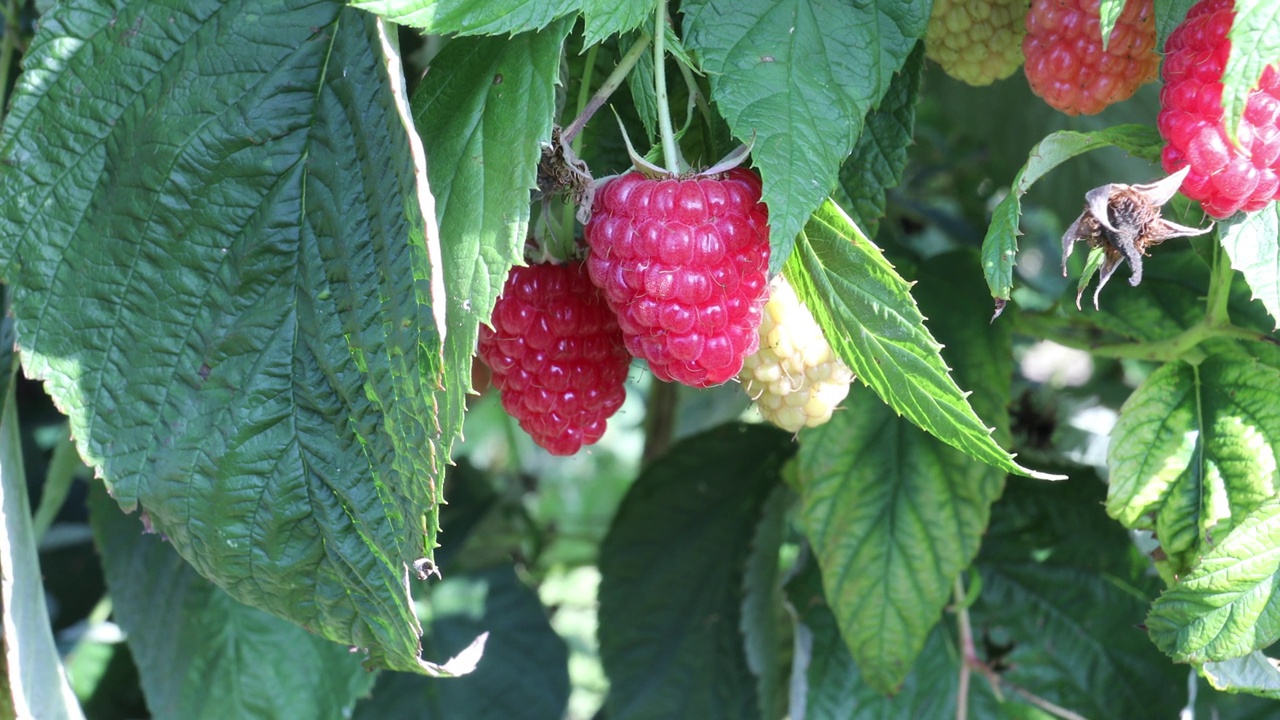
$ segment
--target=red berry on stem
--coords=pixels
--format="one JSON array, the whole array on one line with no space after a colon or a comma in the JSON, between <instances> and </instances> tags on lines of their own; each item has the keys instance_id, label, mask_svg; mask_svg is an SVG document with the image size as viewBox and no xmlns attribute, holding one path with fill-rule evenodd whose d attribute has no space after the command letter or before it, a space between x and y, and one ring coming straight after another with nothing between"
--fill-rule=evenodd
<instances>
[{"instance_id":1,"label":"red berry on stem","mask_svg":"<svg viewBox=\"0 0 1280 720\"><path fill-rule=\"evenodd\" d=\"M1069 115L1095 114L1112 104L1128 98L1142 85L1155 79L1160 60L1155 50L1157 39L1154 21L1153 0L1128 0L1116 23L1105 51L1102 46L1098 0L1033 0L1026 21L1027 33L1023 41L1026 75L1032 91L1053 107Z\"/></svg>"},{"instance_id":2,"label":"red berry on stem","mask_svg":"<svg viewBox=\"0 0 1280 720\"><path fill-rule=\"evenodd\" d=\"M600 439L606 427L606 420L618 410L625 398L624 383L630 362L617 321L580 262L563 265L544 264L513 268L492 313L491 327L481 326L479 340L479 358L493 370L492 384L499 390L503 407L539 445L555 455L571 455Z\"/></svg>"},{"instance_id":3,"label":"red berry on stem","mask_svg":"<svg viewBox=\"0 0 1280 720\"><path fill-rule=\"evenodd\" d=\"M1163 167L1170 173L1191 166L1180 190L1190 198L1200 201L1206 213L1218 219L1229 217L1238 210L1255 211L1280 195L1280 60L1264 68L1259 87L1250 93L1238 131L1239 147L1228 139L1222 105L1222 77L1230 50L1228 34L1235 16L1233 0L1201 0L1188 11L1185 19L1167 40L1158 128L1167 143L1162 155Z\"/></svg>"},{"instance_id":4,"label":"red berry on stem","mask_svg":"<svg viewBox=\"0 0 1280 720\"><path fill-rule=\"evenodd\" d=\"M623 331L627 348L635 355L646 360L657 378L702 388L720 384L739 374L745 357L757 351L762 308L767 296L769 245L766 208L761 202L761 182L753 172L737 168L716 175L654 180L632 171L608 182L597 192L585 236L590 248L588 264L592 281L601 288Z\"/></svg>"}]
</instances>

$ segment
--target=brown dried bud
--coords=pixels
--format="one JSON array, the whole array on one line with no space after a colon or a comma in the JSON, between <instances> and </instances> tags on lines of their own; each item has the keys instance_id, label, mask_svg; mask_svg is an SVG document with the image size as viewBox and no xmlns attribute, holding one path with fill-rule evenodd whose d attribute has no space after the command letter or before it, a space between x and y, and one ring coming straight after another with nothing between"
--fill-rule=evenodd
<instances>
[{"instance_id":1,"label":"brown dried bud","mask_svg":"<svg viewBox=\"0 0 1280 720\"><path fill-rule=\"evenodd\" d=\"M1086 208L1063 236L1063 275L1067 275L1067 263L1076 242L1084 241L1094 248L1102 248L1105 258L1100 269L1100 277L1094 296L1094 305L1097 310L1100 291L1124 260L1131 269L1130 285L1137 286L1142 280L1142 260L1149 248L1171 238L1196 236L1211 230L1212 224L1205 228L1192 228L1165 220L1161 215L1161 207L1169 201L1178 190L1189 169L1184 168L1176 173L1154 183L1141 185L1107 184L1089 191L1085 196ZM1084 285L1083 281L1076 300L1078 308Z\"/></svg>"}]
</instances>

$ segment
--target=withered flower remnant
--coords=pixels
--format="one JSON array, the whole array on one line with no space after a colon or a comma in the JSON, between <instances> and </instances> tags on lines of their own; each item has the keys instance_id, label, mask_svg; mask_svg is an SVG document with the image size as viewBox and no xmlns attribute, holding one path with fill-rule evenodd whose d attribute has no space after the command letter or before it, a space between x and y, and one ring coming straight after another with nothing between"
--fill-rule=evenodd
<instances>
[{"instance_id":1,"label":"withered flower remnant","mask_svg":"<svg viewBox=\"0 0 1280 720\"><path fill-rule=\"evenodd\" d=\"M1149 248L1171 238L1199 236L1212 228L1212 223L1206 228L1193 228L1168 221L1161 216L1161 209L1178 190L1189 169L1185 167L1177 172L1154 183L1138 185L1111 183L1095 188L1087 193L1085 209L1064 234L1062 263L1064 278L1067 274L1067 263L1076 242L1085 242L1095 248L1102 248L1104 255L1098 284L1094 294L1094 308L1098 309L1098 298L1101 290L1123 261L1127 262L1131 270L1130 286L1139 286L1143 275L1142 259ZM1082 280L1077 298L1078 309L1085 284Z\"/></svg>"}]
</instances>

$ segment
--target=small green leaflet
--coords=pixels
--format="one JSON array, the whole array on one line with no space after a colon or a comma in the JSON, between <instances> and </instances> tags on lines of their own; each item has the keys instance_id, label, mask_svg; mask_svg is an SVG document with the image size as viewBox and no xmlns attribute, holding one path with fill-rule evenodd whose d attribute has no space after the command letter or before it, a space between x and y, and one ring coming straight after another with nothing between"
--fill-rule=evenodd
<instances>
[{"instance_id":1,"label":"small green leaflet","mask_svg":"<svg viewBox=\"0 0 1280 720\"><path fill-rule=\"evenodd\" d=\"M1275 203L1270 203L1259 212L1235 215L1219 224L1219 238L1231 261L1232 267L1241 273L1253 291L1254 298L1262 302L1273 320L1273 329L1280 326L1280 216Z\"/></svg>"},{"instance_id":2,"label":"small green leaflet","mask_svg":"<svg viewBox=\"0 0 1280 720\"><path fill-rule=\"evenodd\" d=\"M1045 479L1058 479L1020 466L994 440L948 372L938 344L924 324L924 320L911 295L909 285L839 207L829 201L815 213L797 239L796 250L786 268L786 276L818 322L838 356L895 411L934 436L978 460L1008 472Z\"/></svg>"},{"instance_id":3,"label":"small green leaflet","mask_svg":"<svg viewBox=\"0 0 1280 720\"><path fill-rule=\"evenodd\" d=\"M1280 497L1272 496L1241 520L1191 571L1156 600L1146 622L1151 638L1159 648L1179 662L1221 662L1241 657L1265 648L1280 639L1280 521Z\"/></svg>"},{"instance_id":4,"label":"small green leaflet","mask_svg":"<svg viewBox=\"0 0 1280 720\"><path fill-rule=\"evenodd\" d=\"M1231 51L1222 77L1223 89L1222 96L1223 118L1229 137L1235 138L1251 91L1257 88L1265 68L1270 65L1276 65L1280 54L1280 5L1273 0L1234 0L1236 16L1228 35L1231 45Z\"/></svg>"},{"instance_id":5,"label":"small green leaflet","mask_svg":"<svg viewBox=\"0 0 1280 720\"><path fill-rule=\"evenodd\" d=\"M585 46L593 45L611 35L631 30L652 19L655 13L654 0L628 0L622 3L615 0L349 0L351 5L396 22L433 34L480 35L498 35L515 34L543 29L556 20L581 12L586 19Z\"/></svg>"},{"instance_id":6,"label":"small green leaflet","mask_svg":"<svg viewBox=\"0 0 1280 720\"><path fill-rule=\"evenodd\" d=\"M1198 0L1155 0L1154 7L1158 38L1157 49L1162 49L1168 37L1177 26L1181 23L1189 9L1195 4Z\"/></svg>"},{"instance_id":7,"label":"small green leaflet","mask_svg":"<svg viewBox=\"0 0 1280 720\"><path fill-rule=\"evenodd\" d=\"M763 198L770 211L772 252L770 270L774 274L783 267L807 218L835 187L840 166L861 134L865 115L879 103L917 41L925 33L931 3L923 0L870 0L858 3L799 0L691 0L683 4L686 46L701 62L711 81L711 97L736 137L744 141L754 137L753 162L764 180Z\"/></svg>"},{"instance_id":8,"label":"small green leaflet","mask_svg":"<svg viewBox=\"0 0 1280 720\"><path fill-rule=\"evenodd\" d=\"M291 717L339 720L349 716L357 698L367 693L377 675L362 668L360 656L288 622L238 602L198 574L158 535L146 533L138 517L125 516L96 481L89 496L94 541L101 552L115 620L126 633L132 659L136 663L149 710L157 720L214 720L233 717Z\"/></svg>"},{"instance_id":9,"label":"small green leaflet","mask_svg":"<svg viewBox=\"0 0 1280 720\"><path fill-rule=\"evenodd\" d=\"M1109 46L1109 42L1116 23L1124 9L1127 0L1101 0L1099 7L1099 28L1104 52Z\"/></svg>"},{"instance_id":10,"label":"small green leaflet","mask_svg":"<svg viewBox=\"0 0 1280 720\"><path fill-rule=\"evenodd\" d=\"M431 553L440 476L447 458L429 393L441 378L441 342L431 286L441 280L428 248L427 191L419 185L393 42L378 19L334 1L287 7L248 0L122 1L109 13L97 1L72 0L43 15L6 123L0 179L0 261L13 288L18 340L27 374L43 381L69 419L82 456L96 466L122 508L142 508L188 562L234 597L342 644L368 649L371 664L427 673L450 672L421 659L420 629L407 588L413 562ZM210 65L207 48L217 46L226 64Z\"/></svg>"},{"instance_id":11,"label":"small green leaflet","mask_svg":"<svg viewBox=\"0 0 1280 720\"><path fill-rule=\"evenodd\" d=\"M611 684L606 708L611 720L634 720L684 717L705 720L746 720L759 717L756 679L750 669L740 628L747 560L766 502L780 482L781 468L796 446L789 435L769 426L731 423L683 440L648 466L626 494L600 551L599 636L601 659ZM638 592L637 588L664 588L672 591Z\"/></svg>"},{"instance_id":12,"label":"small green leaflet","mask_svg":"<svg viewBox=\"0 0 1280 720\"><path fill-rule=\"evenodd\" d=\"M444 345L444 380L432 396L434 411L448 439L460 433L480 321L488 319L512 264L521 263L542 143L550 141L562 47L570 23L561 20L540 31L505 37L455 38L432 61L430 69L411 99L413 118L426 151L430 186L436 198L447 299L447 333Z\"/></svg>"},{"instance_id":13,"label":"small green leaflet","mask_svg":"<svg viewBox=\"0 0 1280 720\"><path fill-rule=\"evenodd\" d=\"M1168 562L1166 575L1181 575L1194 564L1196 556L1217 544L1242 517L1280 489L1277 459L1280 455L1280 405L1274 400L1280 392L1280 371L1239 355L1212 355L1197 367L1183 362L1168 363L1155 372L1126 400L1112 433L1108 459L1110 479L1107 512L1127 527L1154 530Z\"/></svg>"},{"instance_id":14,"label":"small green leaflet","mask_svg":"<svg viewBox=\"0 0 1280 720\"><path fill-rule=\"evenodd\" d=\"M899 184L908 159L908 147L913 141L916 109L924 67L924 43L920 42L900 72L896 74L880 105L867 114L863 130L850 156L842 165L836 191L838 199L869 237L875 237L879 221L885 214L885 191Z\"/></svg>"},{"instance_id":15,"label":"small green leaflet","mask_svg":"<svg viewBox=\"0 0 1280 720\"><path fill-rule=\"evenodd\" d=\"M1014 179L1010 192L996 207L982 246L983 267L991 295L997 299L997 308L1010 298L1013 284L1012 278L1021 214L1021 199L1036 181L1063 162L1086 152L1103 147L1116 146L1135 156L1154 161L1158 158L1163 142L1154 127L1146 125L1121 125L1095 132L1058 131L1046 137L1031 150L1027 161Z\"/></svg>"},{"instance_id":16,"label":"small green leaflet","mask_svg":"<svg viewBox=\"0 0 1280 720\"><path fill-rule=\"evenodd\" d=\"M1266 656L1259 650L1244 656L1220 662L1209 662L1200 667L1201 673L1215 689L1236 693L1244 692L1273 699L1280 699L1280 661Z\"/></svg>"}]
</instances>

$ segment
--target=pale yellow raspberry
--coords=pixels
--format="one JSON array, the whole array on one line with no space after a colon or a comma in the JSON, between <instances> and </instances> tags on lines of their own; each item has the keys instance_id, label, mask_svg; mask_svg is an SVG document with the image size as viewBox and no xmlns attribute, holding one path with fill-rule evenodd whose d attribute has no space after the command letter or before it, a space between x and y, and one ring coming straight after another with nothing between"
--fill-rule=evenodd
<instances>
[{"instance_id":1,"label":"pale yellow raspberry","mask_svg":"<svg viewBox=\"0 0 1280 720\"><path fill-rule=\"evenodd\" d=\"M982 86L1010 76L1023 62L1022 44L1029 4L1026 0L935 0L926 35L926 56L938 63L947 74L970 85Z\"/></svg>"},{"instance_id":2,"label":"pale yellow raspberry","mask_svg":"<svg viewBox=\"0 0 1280 720\"><path fill-rule=\"evenodd\" d=\"M773 281L759 330L760 349L745 360L739 379L763 416L775 425L792 432L822 424L829 420L834 409L847 395L854 375L836 356L813 317L783 277L779 276Z\"/></svg>"}]
</instances>

